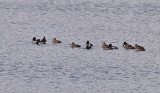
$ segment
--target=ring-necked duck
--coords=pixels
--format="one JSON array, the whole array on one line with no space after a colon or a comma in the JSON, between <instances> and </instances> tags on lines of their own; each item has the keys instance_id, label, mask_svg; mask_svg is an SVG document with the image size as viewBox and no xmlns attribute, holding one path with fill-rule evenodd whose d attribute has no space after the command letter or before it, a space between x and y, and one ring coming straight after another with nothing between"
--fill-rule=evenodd
<instances>
[{"instance_id":1,"label":"ring-necked duck","mask_svg":"<svg viewBox=\"0 0 160 93\"><path fill-rule=\"evenodd\" d=\"M56 43L54 44L58 43L62 43L62 42L58 40L57 41L55 37L52 42L52 43Z\"/></svg>"},{"instance_id":2,"label":"ring-necked duck","mask_svg":"<svg viewBox=\"0 0 160 93\"><path fill-rule=\"evenodd\" d=\"M144 47L141 46L137 44L135 44L135 47L136 51L145 51Z\"/></svg>"},{"instance_id":3,"label":"ring-necked duck","mask_svg":"<svg viewBox=\"0 0 160 93\"><path fill-rule=\"evenodd\" d=\"M136 49L131 45L130 45L125 42L124 41L123 46L125 49Z\"/></svg>"},{"instance_id":4,"label":"ring-necked duck","mask_svg":"<svg viewBox=\"0 0 160 93\"><path fill-rule=\"evenodd\" d=\"M77 44L76 45L73 41L71 47L74 47L72 48L77 47L81 47L81 46Z\"/></svg>"}]
</instances>

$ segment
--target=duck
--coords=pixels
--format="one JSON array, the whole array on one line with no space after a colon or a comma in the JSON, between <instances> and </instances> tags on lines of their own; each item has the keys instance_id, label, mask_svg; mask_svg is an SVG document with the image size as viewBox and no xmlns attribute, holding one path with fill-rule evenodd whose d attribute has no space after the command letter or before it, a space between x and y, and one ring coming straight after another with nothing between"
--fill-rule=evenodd
<instances>
[{"instance_id":1,"label":"duck","mask_svg":"<svg viewBox=\"0 0 160 93\"><path fill-rule=\"evenodd\" d=\"M40 42L43 44L46 44L47 41L44 35L43 40L42 38Z\"/></svg>"},{"instance_id":2,"label":"duck","mask_svg":"<svg viewBox=\"0 0 160 93\"><path fill-rule=\"evenodd\" d=\"M86 49L91 49L93 45L94 44L91 44L88 40L86 43Z\"/></svg>"},{"instance_id":3,"label":"duck","mask_svg":"<svg viewBox=\"0 0 160 93\"><path fill-rule=\"evenodd\" d=\"M71 45L72 48L76 47L80 47L82 46L75 44L73 41Z\"/></svg>"},{"instance_id":4,"label":"duck","mask_svg":"<svg viewBox=\"0 0 160 93\"><path fill-rule=\"evenodd\" d=\"M89 44L90 45L86 45L86 49L92 49L92 46Z\"/></svg>"},{"instance_id":5,"label":"duck","mask_svg":"<svg viewBox=\"0 0 160 93\"><path fill-rule=\"evenodd\" d=\"M105 50L112 50L114 48L110 47L112 46L106 45L105 41L102 45L102 48Z\"/></svg>"},{"instance_id":6,"label":"duck","mask_svg":"<svg viewBox=\"0 0 160 93\"><path fill-rule=\"evenodd\" d=\"M102 49L107 50L112 50L114 48L112 48L108 46L107 46Z\"/></svg>"},{"instance_id":7,"label":"duck","mask_svg":"<svg viewBox=\"0 0 160 93\"><path fill-rule=\"evenodd\" d=\"M38 38L36 43L37 45L41 44L40 38L39 40Z\"/></svg>"},{"instance_id":8,"label":"duck","mask_svg":"<svg viewBox=\"0 0 160 93\"><path fill-rule=\"evenodd\" d=\"M87 40L86 45L93 46L93 44L92 44L88 41Z\"/></svg>"},{"instance_id":9,"label":"duck","mask_svg":"<svg viewBox=\"0 0 160 93\"><path fill-rule=\"evenodd\" d=\"M102 45L102 48L109 46L107 45L106 45L105 41Z\"/></svg>"},{"instance_id":10,"label":"duck","mask_svg":"<svg viewBox=\"0 0 160 93\"><path fill-rule=\"evenodd\" d=\"M130 45L126 42L124 42L123 45L124 48L128 50L129 49L136 49L131 45Z\"/></svg>"},{"instance_id":11,"label":"duck","mask_svg":"<svg viewBox=\"0 0 160 93\"><path fill-rule=\"evenodd\" d=\"M136 51L145 51L144 47L141 46L137 44L135 44L135 47L134 47Z\"/></svg>"},{"instance_id":12,"label":"duck","mask_svg":"<svg viewBox=\"0 0 160 93\"><path fill-rule=\"evenodd\" d=\"M114 46L111 45L113 44L109 44L109 48L110 47L113 49L118 49L118 47Z\"/></svg>"},{"instance_id":13,"label":"duck","mask_svg":"<svg viewBox=\"0 0 160 93\"><path fill-rule=\"evenodd\" d=\"M62 42L58 40L57 41L55 37L52 42L52 43L56 43L54 44L58 43L62 43Z\"/></svg>"},{"instance_id":14,"label":"duck","mask_svg":"<svg viewBox=\"0 0 160 93\"><path fill-rule=\"evenodd\" d=\"M34 44L36 44L37 40L36 41L36 37L33 37L32 42Z\"/></svg>"}]
</instances>

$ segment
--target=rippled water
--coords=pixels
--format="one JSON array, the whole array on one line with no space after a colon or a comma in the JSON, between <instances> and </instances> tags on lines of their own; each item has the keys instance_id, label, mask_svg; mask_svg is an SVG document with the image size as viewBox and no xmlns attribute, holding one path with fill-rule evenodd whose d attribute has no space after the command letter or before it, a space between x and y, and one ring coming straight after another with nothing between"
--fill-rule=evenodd
<instances>
[{"instance_id":1,"label":"rippled water","mask_svg":"<svg viewBox=\"0 0 160 93\"><path fill-rule=\"evenodd\" d=\"M122 1L109 1L101 0L100 2L88 0L79 1L69 0L63 0L63 2L50 0L38 1L40 0L26 1L8 1L0 1L0 37L1 41L0 48L0 93L76 93L142 93L160 93L160 57L160 41L159 43L160 35L160 2L156 1L148 2L142 1L140 2L136 1L129 2L124 0ZM122 46L124 41L125 41L132 45L137 44L143 45L146 51L142 52L138 52L134 50L125 50ZM31 43L32 39L35 35L38 38L42 38L46 36L47 41L46 45L36 45ZM111 50L107 51L102 49L101 46L102 42L111 43L119 48L118 50ZM95 46L90 50L85 50L85 44L88 39ZM80 44L83 48L74 49L69 46L73 42ZM60 44L52 44L52 39L55 37L63 42Z\"/></svg>"}]
</instances>

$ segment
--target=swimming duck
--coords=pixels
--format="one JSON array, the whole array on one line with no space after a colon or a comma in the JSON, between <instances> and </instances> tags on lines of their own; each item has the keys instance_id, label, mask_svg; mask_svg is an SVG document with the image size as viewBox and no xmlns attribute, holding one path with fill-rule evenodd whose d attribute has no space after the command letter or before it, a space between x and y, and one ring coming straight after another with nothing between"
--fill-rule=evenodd
<instances>
[{"instance_id":1,"label":"swimming duck","mask_svg":"<svg viewBox=\"0 0 160 93\"><path fill-rule=\"evenodd\" d=\"M113 48L108 45L104 42L102 45L102 48L105 50L112 50Z\"/></svg>"},{"instance_id":2,"label":"swimming duck","mask_svg":"<svg viewBox=\"0 0 160 93\"><path fill-rule=\"evenodd\" d=\"M88 41L87 40L86 45L93 46L93 44L92 44Z\"/></svg>"},{"instance_id":3,"label":"swimming duck","mask_svg":"<svg viewBox=\"0 0 160 93\"><path fill-rule=\"evenodd\" d=\"M62 43L62 42L58 40L57 41L55 37L52 42L53 43Z\"/></svg>"},{"instance_id":4,"label":"swimming duck","mask_svg":"<svg viewBox=\"0 0 160 93\"><path fill-rule=\"evenodd\" d=\"M135 47L136 51L145 51L144 47L141 46L137 44L135 44Z\"/></svg>"},{"instance_id":5,"label":"swimming duck","mask_svg":"<svg viewBox=\"0 0 160 93\"><path fill-rule=\"evenodd\" d=\"M37 45L41 44L40 39L37 39L36 45L37 43Z\"/></svg>"},{"instance_id":6,"label":"swimming duck","mask_svg":"<svg viewBox=\"0 0 160 93\"><path fill-rule=\"evenodd\" d=\"M91 49L93 45L94 44L89 43L89 41L87 41L86 44L86 49Z\"/></svg>"},{"instance_id":7,"label":"swimming duck","mask_svg":"<svg viewBox=\"0 0 160 93\"><path fill-rule=\"evenodd\" d=\"M34 38L33 36L32 43L36 44L37 41L35 36Z\"/></svg>"},{"instance_id":8,"label":"swimming duck","mask_svg":"<svg viewBox=\"0 0 160 93\"><path fill-rule=\"evenodd\" d=\"M102 45L102 48L109 46L107 45L106 45L105 41Z\"/></svg>"},{"instance_id":9,"label":"swimming duck","mask_svg":"<svg viewBox=\"0 0 160 93\"><path fill-rule=\"evenodd\" d=\"M114 46L111 45L113 44L109 44L109 48L110 47L113 49L118 49L118 47Z\"/></svg>"},{"instance_id":10,"label":"swimming duck","mask_svg":"<svg viewBox=\"0 0 160 93\"><path fill-rule=\"evenodd\" d=\"M72 41L72 46L70 46L74 48L75 47L81 47L81 46L76 44L73 42Z\"/></svg>"},{"instance_id":11,"label":"swimming duck","mask_svg":"<svg viewBox=\"0 0 160 93\"><path fill-rule=\"evenodd\" d=\"M131 45L130 45L125 42L124 41L123 46L125 49L136 49Z\"/></svg>"},{"instance_id":12,"label":"swimming duck","mask_svg":"<svg viewBox=\"0 0 160 93\"><path fill-rule=\"evenodd\" d=\"M90 45L86 45L86 49L91 49L93 47Z\"/></svg>"},{"instance_id":13,"label":"swimming duck","mask_svg":"<svg viewBox=\"0 0 160 93\"><path fill-rule=\"evenodd\" d=\"M107 46L102 49L107 50L112 50L114 48L112 48L108 46Z\"/></svg>"},{"instance_id":14,"label":"swimming duck","mask_svg":"<svg viewBox=\"0 0 160 93\"><path fill-rule=\"evenodd\" d=\"M45 35L41 41L40 41L42 44L46 44L47 40L46 41Z\"/></svg>"}]
</instances>

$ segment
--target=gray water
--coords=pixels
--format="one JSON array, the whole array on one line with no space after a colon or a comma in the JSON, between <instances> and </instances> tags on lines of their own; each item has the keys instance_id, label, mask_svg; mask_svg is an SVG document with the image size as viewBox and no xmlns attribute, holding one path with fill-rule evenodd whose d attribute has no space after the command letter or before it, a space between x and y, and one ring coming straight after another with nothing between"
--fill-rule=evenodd
<instances>
[{"instance_id":1,"label":"gray water","mask_svg":"<svg viewBox=\"0 0 160 93\"><path fill-rule=\"evenodd\" d=\"M0 48L0 93L160 93L160 40L160 2L156 1L145 2L145 0L141 1L130 1L98 0L100 1L92 0L77 1L75 0L65 0L61 1L55 0L41 0L25 1L21 0L17 1L11 0L2 0L0 3L0 41L1 39ZM132 45L138 44L143 46L147 51L142 52L138 52L134 50L125 50L122 46L124 41L125 41ZM32 44L32 39L34 36L41 39L44 35L47 40L46 45L40 45ZM103 42L111 43L120 49L115 50L104 50L100 47ZM88 39L95 46L90 50L85 50L85 44ZM70 43L74 42L81 45L81 48L70 48ZM63 42L60 44L53 44L52 41L53 37Z\"/></svg>"}]
</instances>

